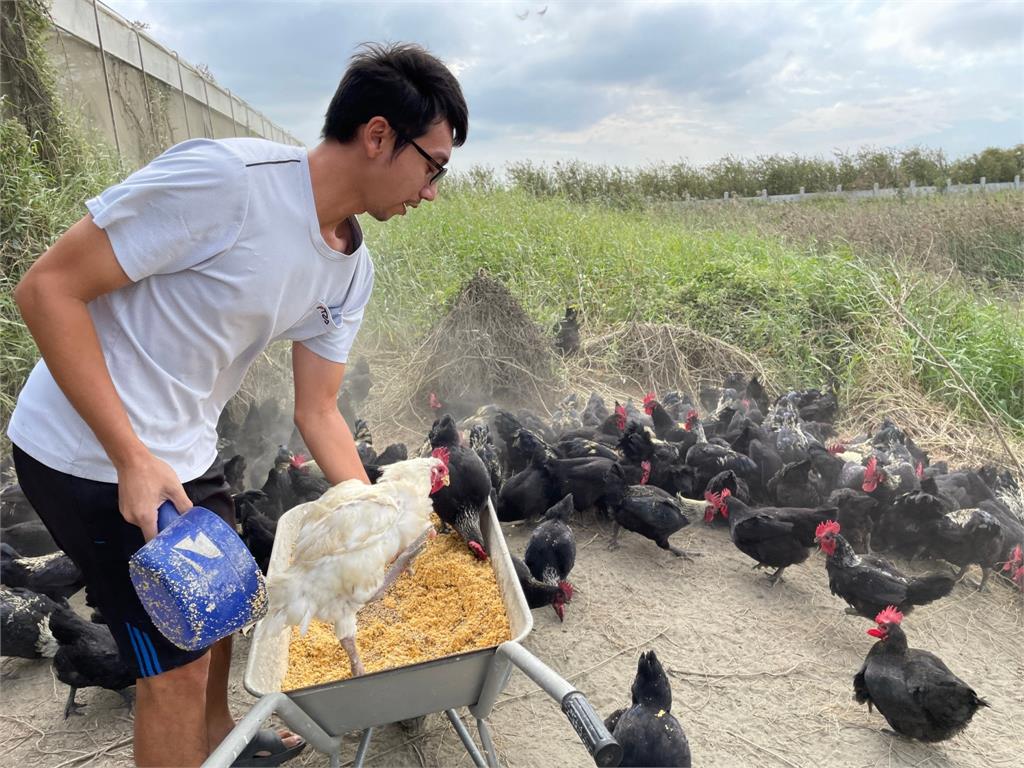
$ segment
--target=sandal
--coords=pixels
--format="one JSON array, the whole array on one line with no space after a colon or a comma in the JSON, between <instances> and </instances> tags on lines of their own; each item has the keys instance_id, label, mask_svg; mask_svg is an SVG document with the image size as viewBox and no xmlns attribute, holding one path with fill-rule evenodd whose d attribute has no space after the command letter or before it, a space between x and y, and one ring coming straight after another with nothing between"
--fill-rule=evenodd
<instances>
[{"instance_id":1,"label":"sandal","mask_svg":"<svg viewBox=\"0 0 1024 768\"><path fill-rule=\"evenodd\" d=\"M300 754L307 744L304 740L292 747L286 747L281 736L275 729L265 728L258 731L249 743L238 756L232 764L232 768L241 767L279 766ZM270 754L257 754L262 752Z\"/></svg>"}]
</instances>

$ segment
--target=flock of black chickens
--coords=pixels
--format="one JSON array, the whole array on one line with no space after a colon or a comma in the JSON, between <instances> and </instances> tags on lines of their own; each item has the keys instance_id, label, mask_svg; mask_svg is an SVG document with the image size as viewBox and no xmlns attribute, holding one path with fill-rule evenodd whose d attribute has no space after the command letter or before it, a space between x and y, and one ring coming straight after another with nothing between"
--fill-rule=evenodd
<instances>
[{"instance_id":1,"label":"flock of black chickens","mask_svg":"<svg viewBox=\"0 0 1024 768\"><path fill-rule=\"evenodd\" d=\"M489 557L479 522L490 501L500 521L537 521L522 558L512 558L530 608L551 606L561 620L573 598L571 574L576 558L572 516L596 514L613 522L612 549L623 528L678 556L690 557L669 538L694 521L729 530L730 540L760 568L769 568L771 585L783 581L783 571L806 560L816 546L824 552L830 590L848 604L847 611L875 622L869 633L878 638L853 681L856 700L878 709L897 733L926 741L942 741L964 728L984 701L930 652L909 648L901 622L914 608L946 597L973 564L982 568L981 590L994 571L1024 589L1024 524L1017 481L1007 472L988 467L955 470L931 459L895 424L885 419L875 432L840 441L832 425L839 411L835 394L812 389L786 392L771 401L757 380L731 374L721 387L703 389L695 403L679 392L649 393L640 406L569 396L549 418L493 405L470 407L429 395L436 417L423 446L390 445L377 453L368 425L355 414L373 384L363 360L351 367L338 404L352 428L367 475L375 482L382 467L413 455L433 455L448 464L450 482L433 495L435 512L480 560ZM81 619L65 602L82 584L76 568L43 533L15 486L4 490L2 583L3 656L53 657L58 678L72 687L65 715L75 710L74 690L91 684L123 692L133 681L104 626ZM237 400L226 409L218 427L226 477L234 492L240 535L265 571L280 516L295 505L318 498L329 486L305 455L297 430L285 445L268 440L266 425L278 418L275 401L246 406ZM671 714L671 688L653 650L640 656L630 706L611 714L605 724L624 748L623 765L690 765L690 753L684 730ZM908 577L879 552L935 561L932 574Z\"/></svg>"}]
</instances>

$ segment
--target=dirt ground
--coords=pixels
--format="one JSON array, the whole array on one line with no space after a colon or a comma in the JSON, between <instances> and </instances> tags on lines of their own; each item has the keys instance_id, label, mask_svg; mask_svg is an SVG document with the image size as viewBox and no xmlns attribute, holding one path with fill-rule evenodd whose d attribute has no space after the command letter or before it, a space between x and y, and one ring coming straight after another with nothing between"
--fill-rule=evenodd
<instances>
[{"instance_id":1,"label":"dirt ground","mask_svg":"<svg viewBox=\"0 0 1024 768\"><path fill-rule=\"evenodd\" d=\"M911 742L884 731L885 720L852 702L852 678L874 640L865 634L871 622L843 614L844 603L829 594L822 555L788 571L785 582L773 588L729 542L727 531L694 524L674 537L675 544L704 553L693 562L677 559L640 537L624 533L620 550L608 551L609 525L589 518L575 523L579 557L572 577L578 591L561 625L551 609L534 611L535 628L525 645L585 693L602 716L627 703L639 652L654 648L672 679L674 711L688 734L696 766L955 766L959 768L1019 765L1024 732L1024 602L1004 583L991 583L983 594L963 583L947 598L918 610L904 622L912 646L933 651L993 705L979 712L964 734L936 746ZM131 764L131 717L116 694L95 688L78 692L85 715L62 720L67 689L52 677L49 661L2 660L0 765L28 768ZM584 766L593 764L556 705L520 673L515 673L490 720L503 765L513 766ZM376 729L366 763L381 766L472 766L444 715L431 715L415 737L396 725ZM230 694L236 714L244 714L253 702L240 683L249 640L238 639ZM523 553L530 527L509 526L506 530L512 552ZM307 749L292 765L327 766L327 757ZM353 734L343 753L343 764L351 764L357 739Z\"/></svg>"}]
</instances>

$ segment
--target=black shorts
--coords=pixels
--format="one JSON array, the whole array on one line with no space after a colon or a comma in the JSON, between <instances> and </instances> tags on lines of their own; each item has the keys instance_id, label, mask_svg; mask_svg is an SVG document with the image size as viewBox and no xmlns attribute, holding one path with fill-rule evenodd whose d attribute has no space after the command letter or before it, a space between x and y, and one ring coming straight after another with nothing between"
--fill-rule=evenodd
<instances>
[{"instance_id":1,"label":"black shorts","mask_svg":"<svg viewBox=\"0 0 1024 768\"><path fill-rule=\"evenodd\" d=\"M138 677L153 676L185 665L201 657L207 649L185 651L174 645L157 630L139 600L129 576L128 559L145 543L141 529L125 520L118 509L118 484L83 479L54 470L31 457L15 445L13 454L19 482L23 491L57 544L76 563L83 573L91 600L101 612L117 644L123 659L135 661ZM183 485L192 504L210 509L235 528L235 513L229 487L224 478L222 463L217 462L201 476Z\"/></svg>"}]
</instances>

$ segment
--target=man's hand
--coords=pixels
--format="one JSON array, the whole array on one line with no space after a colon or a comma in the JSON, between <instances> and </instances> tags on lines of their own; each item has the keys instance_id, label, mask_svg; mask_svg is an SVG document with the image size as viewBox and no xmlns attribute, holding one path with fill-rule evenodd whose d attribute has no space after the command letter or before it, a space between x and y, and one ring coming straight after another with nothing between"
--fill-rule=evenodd
<instances>
[{"instance_id":1,"label":"man's hand","mask_svg":"<svg viewBox=\"0 0 1024 768\"><path fill-rule=\"evenodd\" d=\"M175 472L168 464L146 452L130 462L118 465L119 508L124 519L140 528L147 542L157 535L157 509L166 500L170 500L180 514L188 511L193 506Z\"/></svg>"}]
</instances>

